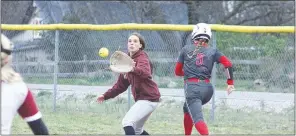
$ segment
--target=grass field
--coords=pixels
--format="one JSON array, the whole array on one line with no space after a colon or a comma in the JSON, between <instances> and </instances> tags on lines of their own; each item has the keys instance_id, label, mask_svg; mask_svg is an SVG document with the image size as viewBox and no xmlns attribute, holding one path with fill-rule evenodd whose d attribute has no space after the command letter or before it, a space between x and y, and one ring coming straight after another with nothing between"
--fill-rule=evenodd
<instances>
[{"instance_id":1,"label":"grass field","mask_svg":"<svg viewBox=\"0 0 296 136\"><path fill-rule=\"evenodd\" d=\"M59 101L57 107L56 112L53 112L52 104L50 96L44 94L36 96L39 107L43 115L43 119L48 127L51 134L124 134L121 125L121 121L127 110L127 100L122 98L117 98L108 101L102 104L95 103L96 97L94 96L87 96L84 100L79 100L74 97L68 97L63 101ZM205 118L208 123L210 132L212 134L294 134L294 121L295 121L293 108L288 109L283 113L276 113L256 111L232 110L223 105L216 108L215 121L211 123L209 116L210 112L206 107L204 113ZM151 134L183 134L183 127L182 123L183 119L182 108L182 103L173 101L163 101L155 112L151 116L144 128ZM12 132L14 134L32 134L26 123L19 117L14 120ZM193 128L193 134L197 134L196 130Z\"/></svg>"},{"instance_id":2,"label":"grass field","mask_svg":"<svg viewBox=\"0 0 296 136\"><path fill-rule=\"evenodd\" d=\"M95 77L92 77L88 78L58 78L58 84L65 85L77 85L96 86L110 86L114 84L117 80L117 77L109 78ZM294 86L285 89L277 87L266 88L264 87L258 87L254 86L253 82L255 81L251 80L243 80L237 79L236 78L235 83L236 90L254 92L266 92L287 93L294 93ZM157 83L160 88L183 88L183 83L182 78L161 77L154 77L154 79ZM53 84L53 79L52 77L48 78L43 78L31 77L29 78L25 78L25 82L29 84ZM215 88L219 90L225 90L227 86L226 85L226 79L217 79ZM174 87L169 86L171 81L175 83L176 84L172 86Z\"/></svg>"}]
</instances>

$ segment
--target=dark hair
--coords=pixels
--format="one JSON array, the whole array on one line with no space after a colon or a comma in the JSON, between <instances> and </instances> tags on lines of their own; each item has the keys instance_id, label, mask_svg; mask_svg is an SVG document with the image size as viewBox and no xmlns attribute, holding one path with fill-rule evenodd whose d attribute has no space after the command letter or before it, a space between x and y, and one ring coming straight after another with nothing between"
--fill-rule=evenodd
<instances>
[{"instance_id":1,"label":"dark hair","mask_svg":"<svg viewBox=\"0 0 296 136\"><path fill-rule=\"evenodd\" d=\"M144 50L145 48L146 43L145 45L145 41L144 37L139 33L135 32L130 35L131 37L133 35L138 37L140 42L141 45L142 43L142 47L139 49ZM149 62L151 70L151 74L153 74L153 68L154 68L153 64L150 60L150 58L149 61ZM149 58L149 55L146 53L145 53L147 56Z\"/></svg>"},{"instance_id":2,"label":"dark hair","mask_svg":"<svg viewBox=\"0 0 296 136\"><path fill-rule=\"evenodd\" d=\"M138 37L140 42L141 45L142 43L142 47L139 49L144 50L145 48L145 41L144 37L140 34L136 32L133 33L129 36L132 36L133 35Z\"/></svg>"}]
</instances>

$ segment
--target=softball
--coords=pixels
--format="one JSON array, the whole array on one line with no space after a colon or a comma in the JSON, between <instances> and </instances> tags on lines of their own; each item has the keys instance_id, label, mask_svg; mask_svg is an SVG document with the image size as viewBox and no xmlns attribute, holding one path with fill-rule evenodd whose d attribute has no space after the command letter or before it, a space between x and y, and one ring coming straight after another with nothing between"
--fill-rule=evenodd
<instances>
[{"instance_id":1,"label":"softball","mask_svg":"<svg viewBox=\"0 0 296 136\"><path fill-rule=\"evenodd\" d=\"M103 47L101 48L100 49L98 53L99 56L103 58L107 57L109 54L109 50L107 48Z\"/></svg>"}]
</instances>

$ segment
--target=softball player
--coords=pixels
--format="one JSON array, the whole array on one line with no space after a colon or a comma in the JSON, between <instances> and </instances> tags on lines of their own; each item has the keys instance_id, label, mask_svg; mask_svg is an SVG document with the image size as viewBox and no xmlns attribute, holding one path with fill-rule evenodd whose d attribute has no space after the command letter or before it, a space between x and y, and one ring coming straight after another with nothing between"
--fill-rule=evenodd
<instances>
[{"instance_id":1,"label":"softball player","mask_svg":"<svg viewBox=\"0 0 296 136\"><path fill-rule=\"evenodd\" d=\"M176 65L175 72L176 76L184 76L185 102L183 107L184 115L184 125L185 135L190 135L193 127L194 126L201 135L207 135L209 134L207 125L204 121L202 110L202 105L206 104L211 98L213 94L213 87L210 81L212 70L215 62L223 64L224 67L227 74L227 90L229 95L234 88L233 81L233 73L232 64L229 59L225 56L218 50L208 46L208 43L211 38L211 29L206 23L200 23L195 25L191 35L191 38L194 44L184 46L181 51Z\"/></svg>"},{"instance_id":2,"label":"softball player","mask_svg":"<svg viewBox=\"0 0 296 136\"><path fill-rule=\"evenodd\" d=\"M9 39L1 33L1 134L8 135L11 133L11 128L12 122L14 118L17 113L26 121L31 129L35 135L48 135L48 131L46 126L40 117L42 117L41 113L38 109L32 94L30 90L28 89L26 85L22 80L21 76L13 70L10 64L12 59L11 52L13 46Z\"/></svg>"},{"instance_id":3,"label":"softball player","mask_svg":"<svg viewBox=\"0 0 296 136\"><path fill-rule=\"evenodd\" d=\"M123 128L126 135L149 135L143 128L144 124L147 120L151 114L157 107L160 100L160 93L157 85L152 79L152 66L150 62L147 54L143 51L145 47L145 42L142 36L137 33L133 33L128 39L128 52L131 57L135 62L134 68L131 72L127 73L120 74L118 79L114 86L105 93L98 97L97 101L100 103L104 101L117 96L127 90L128 86L131 85L131 89L133 97L136 102L129 110L125 116L122 121Z\"/></svg>"}]
</instances>

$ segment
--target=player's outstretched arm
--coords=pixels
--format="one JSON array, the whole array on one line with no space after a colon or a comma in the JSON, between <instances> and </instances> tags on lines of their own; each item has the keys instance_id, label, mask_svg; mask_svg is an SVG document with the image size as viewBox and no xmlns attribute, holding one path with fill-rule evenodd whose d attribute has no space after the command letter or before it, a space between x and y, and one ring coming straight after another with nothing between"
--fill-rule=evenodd
<instances>
[{"instance_id":1,"label":"player's outstretched arm","mask_svg":"<svg viewBox=\"0 0 296 136\"><path fill-rule=\"evenodd\" d=\"M19 115L26 121L31 129L35 135L49 135L48 129L47 128L45 124L41 118L42 117L41 113L38 109L37 105L31 92L29 89L26 97L23 103L19 109L18 110Z\"/></svg>"},{"instance_id":2,"label":"player's outstretched arm","mask_svg":"<svg viewBox=\"0 0 296 136\"><path fill-rule=\"evenodd\" d=\"M103 94L104 98L104 100L109 100L107 99L113 98L117 96L125 91L126 91L130 84L128 80L124 78L124 75L122 74L120 74L118 79L116 83L113 86L113 87Z\"/></svg>"}]
</instances>

